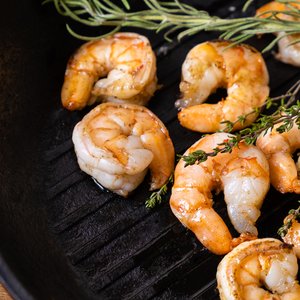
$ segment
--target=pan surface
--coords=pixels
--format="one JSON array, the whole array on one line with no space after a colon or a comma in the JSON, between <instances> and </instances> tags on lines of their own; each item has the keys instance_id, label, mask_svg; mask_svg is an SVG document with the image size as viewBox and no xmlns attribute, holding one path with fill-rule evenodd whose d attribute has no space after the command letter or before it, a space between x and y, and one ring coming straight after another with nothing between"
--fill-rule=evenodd
<instances>
[{"instance_id":1,"label":"pan surface","mask_svg":"<svg viewBox=\"0 0 300 300\"><path fill-rule=\"evenodd\" d=\"M91 108L77 112L69 112L62 108L60 102L60 91L67 59L81 43L66 32L64 19L57 14L52 6L41 6L40 1L19 0L2 3L0 58L0 73L2 86L0 104L1 169L0 228L0 276L15 299L218 299L215 276L217 266L222 257L211 254L198 241L191 232L184 228L172 214L167 201L154 209L146 209L144 202L149 195L147 178L128 200L109 192L99 189L90 177L80 171L75 156L71 137L74 126ZM180 127L174 103L179 95L180 68L188 51L198 43L217 38L217 33L200 33L181 42L166 43L162 36L146 31L139 31L148 37L157 55L158 79L162 87L151 100L148 106L166 125L175 146L176 153L181 154L202 135ZM271 188L264 203L258 225L259 237L278 237L276 233L289 209L298 207L296 195L282 195ZM264 54L270 75L271 96L281 95L300 78L300 70L275 60L271 52ZM243 1L235 0L228 1L214 0L210 1L187 1L197 7L207 10L212 14L224 17L240 17ZM223 196L215 196L215 208L229 225ZM266 36L260 39L254 38L247 42L261 51L272 37ZM258 7L262 2L254 2ZM232 233L236 234L231 226Z\"/></svg>"}]
</instances>

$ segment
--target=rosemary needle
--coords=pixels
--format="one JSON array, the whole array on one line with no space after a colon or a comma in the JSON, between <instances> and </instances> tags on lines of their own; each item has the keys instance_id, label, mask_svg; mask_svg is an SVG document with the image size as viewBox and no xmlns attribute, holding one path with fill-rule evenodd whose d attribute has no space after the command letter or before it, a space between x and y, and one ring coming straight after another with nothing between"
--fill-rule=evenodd
<instances>
[{"instance_id":1,"label":"rosemary needle","mask_svg":"<svg viewBox=\"0 0 300 300\"><path fill-rule=\"evenodd\" d=\"M139 11L131 11L130 0L121 0L122 4L118 5L111 0L46 0L42 3L53 3L57 11L62 15L70 18L85 25L95 27L107 26L112 28L111 33L118 31L123 27L144 28L158 32L165 31L164 37L169 40L171 33L177 32L177 38L182 38L186 36L194 35L201 31L218 31L222 33L221 37L225 39L230 39L238 43L244 41L253 36L268 33L285 32L285 35L300 33L300 23L293 20L285 20L275 17L279 14L292 15L294 19L300 18L300 10L296 8L286 11L273 11L270 17L263 18L255 17L247 17L228 19L224 19L214 16L210 16L207 12L183 3L178 0L169 1L149 0L143 1L147 8ZM93 37L86 36L76 33L68 24L67 28L69 32L77 38L84 40L88 40L101 37L104 35ZM253 0L247 0L244 9L248 7ZM280 0L280 2L291 3L296 1L288 1ZM269 46L273 46L275 42L271 42ZM270 50L268 46L264 50Z\"/></svg>"},{"instance_id":2,"label":"rosemary needle","mask_svg":"<svg viewBox=\"0 0 300 300\"><path fill-rule=\"evenodd\" d=\"M224 19L214 16L210 16L207 12L176 0L170 1L148 0L143 1L147 8L139 11L131 11L130 0L121 0L122 4L118 5L111 0L46 0L42 3L53 3L57 11L61 14L87 26L98 27L106 26L112 28L109 33L93 37L85 36L76 32L67 24L67 29L74 37L84 40L89 40L102 37L117 32L123 27L146 28L157 32L164 31L164 37L169 41L171 33L177 32L177 37L181 39L187 36L194 35L201 31L220 31L223 39L230 39L235 43L240 43L255 35L270 33L285 32L280 38L288 35L300 33L300 23L294 20L300 19L300 10L293 6L291 10L283 11L272 11L269 17L263 18L255 17L246 17L230 19ZM271 128L276 124L284 122L277 130L282 132L288 130L294 122L300 125L300 101L291 107L281 105L277 111L270 116L263 115L249 128L244 129L227 141L217 147L210 153L198 151L182 157L188 165L204 161L210 156L214 156L219 153L229 152L242 140L249 144L254 144L259 134ZM173 180L169 178L168 182L158 191L151 194L150 198L146 200L146 207L153 207L162 201L162 196L167 193L167 184ZM290 96L289 103L294 102L296 93L300 89L299 81L296 90L291 91L292 95L288 94L283 98ZM266 46L263 52L271 49L277 41L278 36ZM287 20L275 17L279 14L285 14L294 17ZM233 127L234 123L225 121L227 131L230 132ZM243 10L245 10L254 0L246 0ZM276 0L289 5L298 1ZM247 116L240 116L237 122L244 122ZM267 106L272 105L273 99L267 100ZM258 113L257 108L250 113Z\"/></svg>"}]
</instances>

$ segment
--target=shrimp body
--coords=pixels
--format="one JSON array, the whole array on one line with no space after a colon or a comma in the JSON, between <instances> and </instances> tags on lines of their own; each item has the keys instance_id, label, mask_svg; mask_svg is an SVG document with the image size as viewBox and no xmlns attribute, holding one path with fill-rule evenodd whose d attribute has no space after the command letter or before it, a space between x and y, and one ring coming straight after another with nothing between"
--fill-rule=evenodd
<instances>
[{"instance_id":1,"label":"shrimp body","mask_svg":"<svg viewBox=\"0 0 300 300\"><path fill-rule=\"evenodd\" d=\"M300 67L300 46L298 42L294 44L293 43L294 41L299 40L300 36L300 34L296 34L288 36L284 36L284 32L279 32L277 35L282 38L278 41L278 53L275 55L276 59L277 59L285 63L299 67Z\"/></svg>"},{"instance_id":2,"label":"shrimp body","mask_svg":"<svg viewBox=\"0 0 300 300\"><path fill-rule=\"evenodd\" d=\"M104 102L130 103L144 105L153 95L157 87L156 68L156 59L149 42L146 37L133 33L118 33L109 37L89 42L81 46L68 62L61 94L62 103L64 107L70 110L82 109L88 104L93 104L98 98Z\"/></svg>"},{"instance_id":3,"label":"shrimp body","mask_svg":"<svg viewBox=\"0 0 300 300\"><path fill-rule=\"evenodd\" d=\"M299 40L300 36L299 34L294 34L285 36L285 32L277 32L276 35L279 38L278 43L278 52L275 56L277 59L285 63L289 64L300 67L300 47L299 43L292 43L295 41ZM273 17L271 12L278 11L287 11L291 10L291 6L295 7L296 9L300 9L300 4L294 3L289 3L287 6L286 4L274 1L272 1L260 7L257 11L256 15L261 18L268 18ZM293 21L300 21L293 16L282 13L276 14L276 18L284 20Z\"/></svg>"},{"instance_id":4,"label":"shrimp body","mask_svg":"<svg viewBox=\"0 0 300 300\"><path fill-rule=\"evenodd\" d=\"M180 160L176 167L174 175L174 183L171 196L170 203L171 208L176 217L188 228L193 231L202 244L215 254L224 254L230 251L233 244L232 237L226 225L220 216L215 212L213 208L212 190L220 191L224 189L224 196L230 219L236 230L240 233L249 233L256 236L257 234L255 223L260 214L260 208L264 198L269 188L269 173L267 161L261 151L254 146L249 146L241 143L230 153L220 153L214 157L210 157L204 162L185 167L184 161ZM224 133L216 133L202 138L186 151L185 155L198 150L202 150L206 152L210 152L231 135Z\"/></svg>"},{"instance_id":5,"label":"shrimp body","mask_svg":"<svg viewBox=\"0 0 300 300\"><path fill-rule=\"evenodd\" d=\"M151 190L160 188L167 180L173 171L174 165L174 148L167 130L162 122L150 111L144 107L132 104L103 103L96 107L89 113L75 127L73 133L73 141L78 160L79 165L82 170L96 179L101 185L114 192L125 197L139 185L143 180L148 168L151 170Z\"/></svg>"},{"instance_id":6,"label":"shrimp body","mask_svg":"<svg viewBox=\"0 0 300 300\"><path fill-rule=\"evenodd\" d=\"M224 129L226 125L220 122L227 120L233 122L237 121L239 116L245 115L254 109L262 106L269 95L269 88L268 86L269 78L266 66L263 58L260 53L253 48L245 45L232 46L229 42L205 42L194 47L188 54L182 66L182 79L180 85L180 89L183 99L177 100L176 105L182 109L178 115L181 125L192 130L202 132L214 132ZM209 96L219 88L226 88L228 96L225 100L223 99L216 104L202 104ZM234 125L234 130L242 129L252 123L256 118L257 114L250 114L246 119L244 123L238 122Z\"/></svg>"},{"instance_id":7,"label":"shrimp body","mask_svg":"<svg viewBox=\"0 0 300 300\"><path fill-rule=\"evenodd\" d=\"M300 257L300 224L297 220L293 219L292 218L290 227L289 227L287 232L283 238L284 242L293 246L295 254L296 254L299 259ZM285 218L284 223L285 224L290 221L290 220L292 216L289 215Z\"/></svg>"},{"instance_id":8,"label":"shrimp body","mask_svg":"<svg viewBox=\"0 0 300 300\"><path fill-rule=\"evenodd\" d=\"M300 299L300 287L296 279L298 268L297 259L292 248L276 239L270 238L265 238L245 242L239 245L224 257L220 263L217 270L217 282L221 300L277 300L295 300Z\"/></svg>"},{"instance_id":9,"label":"shrimp body","mask_svg":"<svg viewBox=\"0 0 300 300\"><path fill-rule=\"evenodd\" d=\"M298 178L298 174L299 166L295 164L292 155L296 150L300 148L300 131L295 123L292 128L292 129L286 132L280 133L276 130L282 124L278 124L271 130L269 130L266 134L262 133L257 140L256 144L265 154L269 162L270 170L271 183L274 187L276 189L282 193L295 193L300 194L300 181Z\"/></svg>"}]
</instances>

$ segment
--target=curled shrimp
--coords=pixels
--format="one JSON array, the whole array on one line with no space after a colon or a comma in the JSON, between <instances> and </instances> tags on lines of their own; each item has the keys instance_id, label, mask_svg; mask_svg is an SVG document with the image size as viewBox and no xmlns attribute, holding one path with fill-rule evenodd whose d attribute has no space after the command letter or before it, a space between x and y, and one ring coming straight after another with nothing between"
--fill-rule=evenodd
<instances>
[{"instance_id":1,"label":"curled shrimp","mask_svg":"<svg viewBox=\"0 0 300 300\"><path fill-rule=\"evenodd\" d=\"M182 79L180 85L181 99L176 102L176 106L182 108L178 115L179 120L182 126L195 131L204 132L214 132L224 129L227 125L220 123L226 120L233 122L238 121L238 117L249 114L244 122L237 122L234 126L233 130L243 129L254 121L258 115L254 113L250 114L253 110L262 106L266 100L269 94L269 88L268 86L269 78L266 66L263 58L259 52L250 46L244 45L233 46L228 42L222 42L208 42L202 43L194 47L188 54L182 66ZM227 97L216 104L202 104L209 96L219 88L227 88Z\"/></svg>"},{"instance_id":2,"label":"curled shrimp","mask_svg":"<svg viewBox=\"0 0 300 300\"><path fill-rule=\"evenodd\" d=\"M296 279L298 268L297 259L291 247L276 239L270 238L265 238L245 242L239 245L224 257L220 263L217 270L217 282L221 300L268 300L296 300L300 299L300 287Z\"/></svg>"},{"instance_id":3,"label":"curled shrimp","mask_svg":"<svg viewBox=\"0 0 300 300\"><path fill-rule=\"evenodd\" d=\"M174 165L174 148L167 130L164 125L151 111L144 107L132 104L103 103L97 106L82 119L75 127L73 134L73 139L75 150L80 168L85 172L93 177L102 185L108 189L120 195L125 197L139 185L143 180L148 168L151 170L151 191L160 188L167 180L173 171Z\"/></svg>"},{"instance_id":4,"label":"curled shrimp","mask_svg":"<svg viewBox=\"0 0 300 300\"><path fill-rule=\"evenodd\" d=\"M134 103L132 104L144 105L153 95L157 87L156 68L156 59L149 42L146 37L133 33L118 33L109 37L89 42L81 46L68 62L61 94L62 103L64 107L70 110L74 110L81 109L88 104L93 104L99 98L102 102Z\"/></svg>"},{"instance_id":5,"label":"curled shrimp","mask_svg":"<svg viewBox=\"0 0 300 300\"><path fill-rule=\"evenodd\" d=\"M285 63L289 64L300 67L300 45L296 42L300 39L300 34L288 34L287 36L285 32L277 32L276 35L278 38L278 52L275 56L277 59ZM271 18L273 17L277 19L299 22L299 19L292 15L291 7L294 7L296 9L300 9L300 4L291 2L287 4L281 3L276 1L272 1L260 7L256 12L256 15L261 18ZM273 14L276 12L281 12L287 11L286 12L290 11L290 14L280 13Z\"/></svg>"},{"instance_id":6,"label":"curled shrimp","mask_svg":"<svg viewBox=\"0 0 300 300\"><path fill-rule=\"evenodd\" d=\"M292 155L300 146L300 130L296 124L287 132L280 133L276 130L281 124L277 124L274 128L266 133L262 133L257 140L256 144L265 154L269 162L271 183L273 187L282 193L295 193L300 194L300 181L298 177L299 165L299 160L296 166L292 156Z\"/></svg>"},{"instance_id":7,"label":"curled shrimp","mask_svg":"<svg viewBox=\"0 0 300 300\"><path fill-rule=\"evenodd\" d=\"M224 254L230 251L235 242L222 218L213 210L212 190L220 191L224 189L224 196L229 217L236 230L240 233L249 233L253 236L257 236L257 230L255 226L256 221L260 215L260 208L264 198L269 188L269 171L267 161L263 154L258 148L240 143L238 147L233 148L232 153L220 153L214 157L210 157L203 163L186 166L183 160L180 160L175 169L174 180L170 202L171 209L180 222L188 228L193 231L202 244L215 254ZM216 133L202 138L186 151L185 155L198 150L202 150L206 152L212 152L219 144L228 139L230 135L223 133Z\"/></svg>"},{"instance_id":8,"label":"curled shrimp","mask_svg":"<svg viewBox=\"0 0 300 300\"><path fill-rule=\"evenodd\" d=\"M293 246L295 254L296 254L299 259L300 257L300 224L297 220L298 217L299 219L299 212L300 206L298 209L291 212L289 214L284 220L284 227L287 227L287 231L282 234L282 238L284 242L288 244Z\"/></svg>"}]
</instances>

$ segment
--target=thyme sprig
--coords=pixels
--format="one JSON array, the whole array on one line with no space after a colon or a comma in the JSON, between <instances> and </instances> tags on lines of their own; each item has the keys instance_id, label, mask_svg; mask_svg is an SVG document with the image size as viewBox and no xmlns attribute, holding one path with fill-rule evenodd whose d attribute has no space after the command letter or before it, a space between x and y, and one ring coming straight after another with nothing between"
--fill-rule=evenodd
<instances>
[{"instance_id":1,"label":"thyme sprig","mask_svg":"<svg viewBox=\"0 0 300 300\"><path fill-rule=\"evenodd\" d=\"M194 35L201 31L218 31L222 33L220 37L224 39L230 39L237 43L243 42L253 36L268 33L285 32L285 36L300 33L300 25L295 19L300 18L300 10L291 6L287 11L275 11L267 12L268 16L264 18L255 17L245 17L229 19L223 19L216 16L211 16L205 11L183 3L178 0L169 1L149 0L143 1L146 6L146 9L138 11L131 10L130 0L122 0L122 5L117 5L111 0L46 0L42 3L53 3L60 14L85 25L95 27L105 26L113 28L108 34L119 31L122 27L144 28L158 32L164 31L164 37L169 40L172 33L176 32L179 40L184 37ZM74 37L84 40L89 40L105 36L107 34L94 37L85 36L77 33L67 24L67 29ZM284 36L275 38L264 50L268 50L274 46L278 39ZM299 1L276 0L282 3L299 3ZM292 16L294 18L286 19L278 17L279 14ZM252 1L247 0L243 8L248 7Z\"/></svg>"},{"instance_id":2,"label":"thyme sprig","mask_svg":"<svg viewBox=\"0 0 300 300\"><path fill-rule=\"evenodd\" d=\"M294 221L300 218L300 206L296 209L291 209L288 213L288 215L284 221L284 224L279 228L277 232L280 237L281 235L282 239L287 233L289 229L292 225Z\"/></svg>"},{"instance_id":3,"label":"thyme sprig","mask_svg":"<svg viewBox=\"0 0 300 300\"><path fill-rule=\"evenodd\" d=\"M277 103L273 102L280 100L281 104L274 113L269 115L263 114L249 127L241 130L234 135L229 135L228 139L219 144L218 147L214 148L211 152L206 152L202 150L197 150L181 157L187 166L207 161L208 157L213 157L221 153L231 153L234 147L238 147L239 143L243 141L245 144L250 145L254 144L261 133L265 134L277 124L283 123L275 129L280 133L288 131L292 128L295 122L300 129L300 100L296 101L296 97L300 89L300 79L291 87L285 95L280 96L268 99L263 107L269 108ZM240 116L236 122L225 121L226 127L223 131L231 132L234 126L238 122L243 122L249 114L253 113L257 114L259 110L254 108L253 111L244 116Z\"/></svg>"},{"instance_id":4,"label":"thyme sprig","mask_svg":"<svg viewBox=\"0 0 300 300\"><path fill-rule=\"evenodd\" d=\"M173 183L173 172L169 177L165 184L158 190L152 193L149 198L145 201L145 206L148 208L153 208L157 205L162 203L165 197L163 197L167 194L168 190L168 185Z\"/></svg>"}]
</instances>

